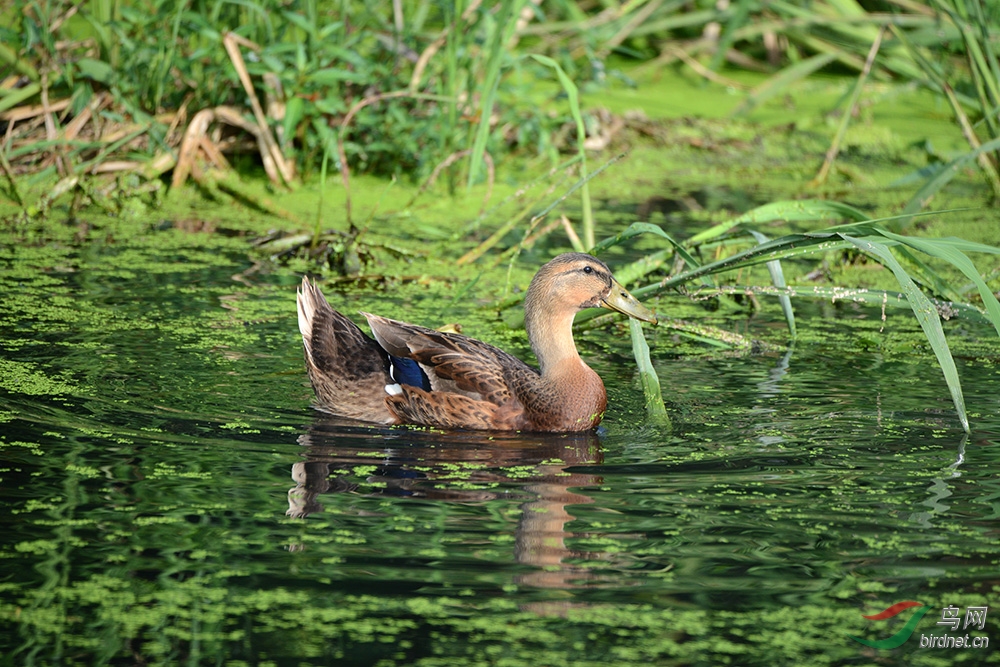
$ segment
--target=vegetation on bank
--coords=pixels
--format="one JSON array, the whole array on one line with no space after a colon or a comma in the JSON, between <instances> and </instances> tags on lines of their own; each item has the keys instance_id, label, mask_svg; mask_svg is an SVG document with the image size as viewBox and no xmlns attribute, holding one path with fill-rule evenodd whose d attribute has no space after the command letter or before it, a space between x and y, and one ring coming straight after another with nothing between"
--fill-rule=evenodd
<instances>
[{"instance_id":1,"label":"vegetation on bank","mask_svg":"<svg viewBox=\"0 0 1000 667\"><path fill-rule=\"evenodd\" d=\"M602 146L599 126L583 118L574 104L577 87L593 90L628 77L611 63L640 63L644 69L687 67L710 82L744 89L732 69L765 72L767 78L747 92L738 114L760 106L813 72L828 71L857 75L856 91L840 105L842 121L817 180L825 180L866 82L887 81L926 87L945 97L971 148L955 164L940 165L911 207L916 210L960 167L974 160L999 196L1000 70L996 56L1000 29L1000 6L980 0L817 1L805 8L786 2L675 0L540 3L527 1L435 3L412 0L383 5L342 1L207 3L170 0L61 2L32 1L11 4L0 23L0 150L7 194L25 207L37 206L21 183L29 173L78 180L64 190L81 192L81 182L94 175L130 171L177 186L192 176L212 193L219 185L209 171L254 157L277 185L294 187L301 174L335 169L346 175L351 170L423 180L444 177L453 188L492 177L497 162L512 152L547 154L558 165L560 151L578 154L578 168L586 164L587 153ZM552 95L569 97L570 108Z\"/></svg>"},{"instance_id":2,"label":"vegetation on bank","mask_svg":"<svg viewBox=\"0 0 1000 667\"><path fill-rule=\"evenodd\" d=\"M351 274L370 256L363 240L368 225L351 212L351 172L414 179L424 192L439 181L452 190L494 180L509 156L542 155L563 178L562 189L532 200L521 195L521 211L483 240L474 232L456 240L464 253L458 262L474 262L491 251L513 258L527 242L559 226L540 224L568 198L580 202L579 221L560 223L576 248L598 252L641 232L660 236L663 245L623 271L644 295L687 283L722 294L737 288L752 293L777 292L793 338L796 329L790 299L809 291L786 286L779 261L818 253L860 253L888 268L899 281L899 293L856 291L870 301L907 300L943 369L963 426L968 429L957 372L941 326L941 313L984 320L1000 331L1000 307L990 286L965 253L1000 253L995 247L952 239L920 240L900 234L955 176L974 164L996 198L1000 196L1000 6L980 0L821 0L805 8L790 2L675 0L539 3L528 1L438 3L399 0L390 6L342 1L208 3L156 0L134 3L94 0L82 4L34 1L13 4L0 28L0 165L4 192L20 210L8 223L44 218L57 201L69 202L70 213L91 205L118 215L131 195L158 197L192 179L211 199L234 200L292 220L302 232L262 239L258 250L276 256L298 255ZM745 91L737 116L769 103L812 74L823 72L853 76L856 84L838 105L839 116L825 160L810 183L802 183L802 202L773 202L687 240L676 240L654 225L633 227L598 245L588 185L597 164L608 163L611 129L628 121L587 112L579 103L580 90L599 90L613 80L629 83L622 62L641 69L686 68L707 82ZM834 171L848 127L861 111L861 91L878 82L926 88L944 100L969 149L928 166L897 217L875 222L857 208L813 198ZM326 182L337 174L347 192L344 214L331 217L321 201L314 221L299 219L242 185L236 167L262 167L276 190L296 188L304 176ZM852 224L767 240L758 228L772 221ZM737 285L711 277L757 264L768 267L771 285ZM651 415L662 405L652 381L647 383ZM763 73L754 87L744 85L746 71ZM344 221L327 231L329 217Z\"/></svg>"}]
</instances>

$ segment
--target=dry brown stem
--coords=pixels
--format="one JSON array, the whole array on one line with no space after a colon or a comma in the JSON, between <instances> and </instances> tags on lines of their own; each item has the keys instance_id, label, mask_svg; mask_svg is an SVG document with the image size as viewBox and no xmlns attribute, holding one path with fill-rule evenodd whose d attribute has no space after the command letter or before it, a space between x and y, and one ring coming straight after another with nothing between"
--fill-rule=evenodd
<instances>
[{"instance_id":1,"label":"dry brown stem","mask_svg":"<svg viewBox=\"0 0 1000 667\"><path fill-rule=\"evenodd\" d=\"M49 104L48 91L47 73L43 72L41 76L41 97L46 134L47 140L51 142L55 141L57 133L54 117L54 112ZM55 147L53 147L54 158L59 174L65 176L67 172L66 166L61 156Z\"/></svg>"},{"instance_id":2,"label":"dry brown stem","mask_svg":"<svg viewBox=\"0 0 1000 667\"><path fill-rule=\"evenodd\" d=\"M41 116L45 113L46 107L43 105L25 105L27 106L16 107L0 113L0 121L19 122ZM48 109L54 112L62 111L69 107L70 101L68 98L62 100L54 101L49 104Z\"/></svg>"},{"instance_id":3,"label":"dry brown stem","mask_svg":"<svg viewBox=\"0 0 1000 667\"><path fill-rule=\"evenodd\" d=\"M172 188L176 188L182 185L191 173L194 166L194 161L202 139L206 134L209 126L216 116L215 110L206 109L199 112L193 117L186 130L178 152L177 163L173 172L171 184Z\"/></svg>"},{"instance_id":4,"label":"dry brown stem","mask_svg":"<svg viewBox=\"0 0 1000 667\"><path fill-rule=\"evenodd\" d=\"M143 163L137 161L119 160L110 160L99 163L89 170L90 174L111 173L126 171L138 171L143 167Z\"/></svg>"},{"instance_id":5,"label":"dry brown stem","mask_svg":"<svg viewBox=\"0 0 1000 667\"><path fill-rule=\"evenodd\" d=\"M239 46L260 50L259 46L229 31L223 38L223 43L249 99L258 127L256 135L261 148L261 155L266 172L273 182L289 185L294 181L294 165L285 158L272 134L262 107L254 89Z\"/></svg>"}]
</instances>

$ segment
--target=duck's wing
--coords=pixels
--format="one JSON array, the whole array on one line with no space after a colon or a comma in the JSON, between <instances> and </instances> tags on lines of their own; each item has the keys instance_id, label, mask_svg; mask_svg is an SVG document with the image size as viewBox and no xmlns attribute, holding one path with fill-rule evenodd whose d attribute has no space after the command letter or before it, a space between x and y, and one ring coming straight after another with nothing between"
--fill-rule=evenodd
<instances>
[{"instance_id":1,"label":"duck's wing","mask_svg":"<svg viewBox=\"0 0 1000 667\"><path fill-rule=\"evenodd\" d=\"M389 360L384 350L349 319L332 308L316 286L304 277L301 288L297 292L298 322L304 345L307 370L316 395L316 408L330 413L358 420L390 424L398 421L385 403L385 386L393 382L389 372Z\"/></svg>"},{"instance_id":2,"label":"duck's wing","mask_svg":"<svg viewBox=\"0 0 1000 667\"><path fill-rule=\"evenodd\" d=\"M511 385L522 382L524 377L539 377L537 372L515 357L489 344L458 334L442 332L362 312L366 317L379 344L392 356L411 359L418 362L429 378L432 390L455 388L471 400L480 399L497 407L509 407L517 398Z\"/></svg>"},{"instance_id":3,"label":"duck's wing","mask_svg":"<svg viewBox=\"0 0 1000 667\"><path fill-rule=\"evenodd\" d=\"M518 428L517 417L521 414L499 407L491 402L448 391L428 391L415 387L403 385L394 390L394 394L387 396L386 401L390 409L402 423L436 427L447 429L510 430Z\"/></svg>"}]
</instances>

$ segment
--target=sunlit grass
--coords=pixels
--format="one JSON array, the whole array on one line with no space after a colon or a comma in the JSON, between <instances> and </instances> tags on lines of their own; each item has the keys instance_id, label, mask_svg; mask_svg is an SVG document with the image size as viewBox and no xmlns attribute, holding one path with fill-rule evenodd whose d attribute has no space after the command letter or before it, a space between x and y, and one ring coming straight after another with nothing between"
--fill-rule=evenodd
<instances>
[{"instance_id":1,"label":"sunlit grass","mask_svg":"<svg viewBox=\"0 0 1000 667\"><path fill-rule=\"evenodd\" d=\"M580 154L581 177L587 172L577 88L600 89L615 72L605 64L611 54L651 68L681 65L714 82L726 84L725 66L768 72L771 78L748 93L737 114L785 93L800 80L820 70L861 73L853 96L844 102L838 136L849 126L855 101L867 82L911 82L930 88L946 100L970 145L969 153L942 167L911 199L907 212L919 211L966 164L977 163L999 197L1000 66L996 59L1000 14L996 5L977 0L896 1L866 11L857 3L825 0L809 3L610 2L594 6L565 1L535 6L519 0L489 7L478 3L440 5L416 0L386 6L316 0L290 5L272 0L192 6L173 0L149 0L138 7L103 0L74 6L30 1L7 13L0 40L0 111L15 119L0 145L1 163L11 197L27 208L14 177L27 171L90 179L96 171L133 170L152 180L199 159L209 167L225 166L221 154L247 154L260 139L259 160L292 163L301 175L322 169L334 139L339 146L335 168L417 179L441 172L449 186L482 180L487 159L495 163L512 151L543 153L558 162L555 138L567 124L574 128L567 141ZM215 131L197 133L201 147L188 156L178 146L196 113L215 109ZM556 78L570 108L553 99L542 106L529 81ZM591 202L583 186L583 244L593 246ZM252 122L240 123L223 109L250 117L246 102L261 99ZM287 181L290 171L281 169L276 182ZM237 55L229 45L235 39L242 45ZM828 163L837 157L834 139Z\"/></svg>"},{"instance_id":2,"label":"sunlit grass","mask_svg":"<svg viewBox=\"0 0 1000 667\"><path fill-rule=\"evenodd\" d=\"M1000 255L1000 248L956 238L922 238L897 234L882 226L895 219L870 219L863 212L843 204L818 200L771 203L696 235L684 243L678 243L653 224L636 223L622 233L599 244L595 250L603 251L641 233L654 233L669 242L666 252L683 261L673 264L684 268L631 290L638 299L647 299L697 281L712 290L714 285L706 279L762 264L769 266L773 289L746 289L779 297L788 324L790 337L795 338L796 328L790 297L837 298L830 291L807 288L786 288L779 262L804 258L837 251L856 250L888 269L899 283L900 293L891 295L886 291L858 290L862 301L870 303L873 296L881 298L883 304L902 295L913 312L942 371L963 430L970 430L958 371L942 326L942 312L948 317L963 317L989 322L1000 336L1000 304L967 253ZM850 217L855 222L802 233L788 234L769 241L750 225L776 221L828 221L832 215ZM980 307L968 300L951 301L963 291L913 255L914 251L952 266L974 284L981 302ZM710 249L721 250L720 243L746 234L753 241L744 249L732 252L733 246L727 244L723 258L703 264L693 258L697 253L711 256ZM645 267L662 265L644 258L618 272L633 284L643 282ZM645 362L637 346L637 363L648 372L652 370ZM840 298L853 298L851 289L840 288ZM648 402L658 395L644 383Z\"/></svg>"}]
</instances>

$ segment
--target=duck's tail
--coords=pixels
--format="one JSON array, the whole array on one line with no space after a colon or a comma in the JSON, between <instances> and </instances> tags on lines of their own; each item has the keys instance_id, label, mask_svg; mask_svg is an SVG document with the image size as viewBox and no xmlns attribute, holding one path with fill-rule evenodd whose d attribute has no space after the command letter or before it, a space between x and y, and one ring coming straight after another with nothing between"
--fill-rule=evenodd
<instances>
[{"instance_id":1,"label":"duck's tail","mask_svg":"<svg viewBox=\"0 0 1000 667\"><path fill-rule=\"evenodd\" d=\"M301 286L297 291L298 322L304 345L306 366L316 397L315 408L340 416L370 422L390 424L399 422L386 405L386 386L395 382L389 373L389 357L376 341L365 335L357 325L331 307L316 285L304 277Z\"/></svg>"}]
</instances>

